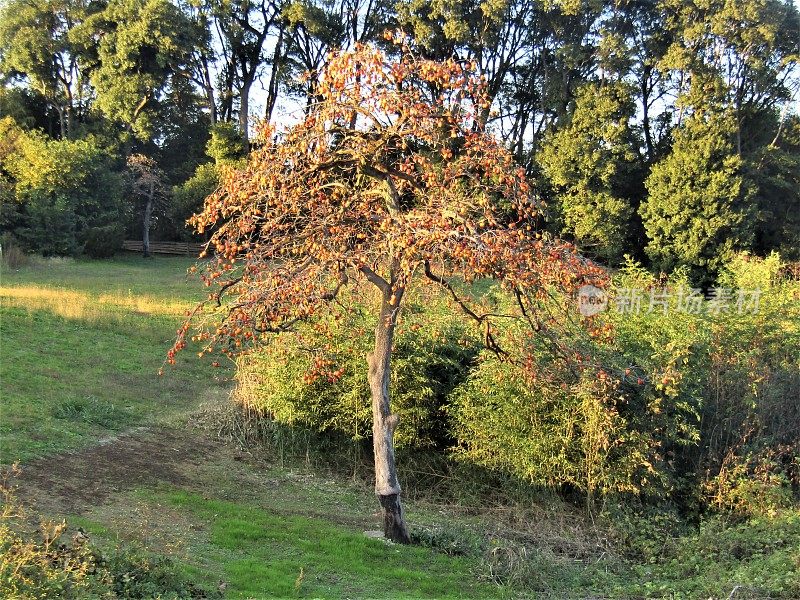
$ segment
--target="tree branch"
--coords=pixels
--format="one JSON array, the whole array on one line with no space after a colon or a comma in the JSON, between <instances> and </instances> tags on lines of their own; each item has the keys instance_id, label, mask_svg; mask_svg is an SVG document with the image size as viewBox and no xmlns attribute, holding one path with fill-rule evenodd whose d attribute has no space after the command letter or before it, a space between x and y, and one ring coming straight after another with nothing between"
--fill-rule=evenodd
<instances>
[{"instance_id":1,"label":"tree branch","mask_svg":"<svg viewBox=\"0 0 800 600\"><path fill-rule=\"evenodd\" d=\"M367 266L360 266L359 271L372 283L377 287L384 293L388 293L391 289L391 284Z\"/></svg>"}]
</instances>

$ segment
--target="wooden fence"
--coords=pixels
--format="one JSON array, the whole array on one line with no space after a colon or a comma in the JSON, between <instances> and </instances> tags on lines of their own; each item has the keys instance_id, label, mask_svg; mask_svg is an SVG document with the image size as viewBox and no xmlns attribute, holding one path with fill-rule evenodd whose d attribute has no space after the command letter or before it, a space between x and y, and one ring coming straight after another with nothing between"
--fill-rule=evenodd
<instances>
[{"instance_id":1,"label":"wooden fence","mask_svg":"<svg viewBox=\"0 0 800 600\"><path fill-rule=\"evenodd\" d=\"M197 257L203 248L203 244L186 242L174 242L150 241L150 252L154 254L163 254L180 255ZM127 240L123 242L123 250L143 253L143 244L141 240Z\"/></svg>"}]
</instances>

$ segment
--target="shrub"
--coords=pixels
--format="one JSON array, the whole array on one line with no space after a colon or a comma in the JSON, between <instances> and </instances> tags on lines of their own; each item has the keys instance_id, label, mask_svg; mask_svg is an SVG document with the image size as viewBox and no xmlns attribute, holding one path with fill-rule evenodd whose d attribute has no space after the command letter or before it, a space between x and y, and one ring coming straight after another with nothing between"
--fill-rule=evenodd
<instances>
[{"instance_id":1,"label":"shrub","mask_svg":"<svg viewBox=\"0 0 800 600\"><path fill-rule=\"evenodd\" d=\"M144 599L155 598L205 598L220 597L216 592L209 592L187 581L175 564L169 558L154 556L136 549L114 549L104 553L93 546L86 534L78 530L70 540L66 540L67 523L43 521L35 531L30 525L37 517L18 501L11 479L19 473L15 465L0 476L0 579L0 597L21 600L31 600L43 598L75 599L96 598Z\"/></svg>"},{"instance_id":2,"label":"shrub","mask_svg":"<svg viewBox=\"0 0 800 600\"><path fill-rule=\"evenodd\" d=\"M482 465L510 472L534 484L558 488L569 486L589 495L638 491L649 479L648 469L651 441L647 434L635 430L624 413L627 400L622 389L610 379L584 376L569 386L545 381L531 381L521 377L515 366L484 356L478 367L454 393L448 410L458 442L457 452L459 456Z\"/></svg>"},{"instance_id":3,"label":"shrub","mask_svg":"<svg viewBox=\"0 0 800 600\"><path fill-rule=\"evenodd\" d=\"M193 176L182 184L173 188L172 201L168 208L168 219L175 230L176 236L187 241L198 239L186 225L187 219L196 213L201 211L206 197L215 191L219 183L219 168L216 164L206 163L198 166Z\"/></svg>"},{"instance_id":4,"label":"shrub","mask_svg":"<svg viewBox=\"0 0 800 600\"><path fill-rule=\"evenodd\" d=\"M356 303L348 312L314 327L303 328L293 337L284 337L280 345L274 344L258 354L239 360L237 399L249 407L260 410L281 423L291 424L318 431L338 432L356 440L371 437L371 404L365 364L367 353L372 350L369 333L375 326ZM477 351L477 343L468 324L461 324L449 314L446 302L436 294L412 300L403 315L392 361L394 370L391 385L393 411L401 417L394 441L398 447L444 447L451 440L442 408L450 391L464 378ZM431 320L429 313L422 318L422 303L435 306L436 316ZM353 341L352 330L364 333ZM319 328L323 328L329 333L325 337Z\"/></svg>"},{"instance_id":5,"label":"shrub","mask_svg":"<svg viewBox=\"0 0 800 600\"><path fill-rule=\"evenodd\" d=\"M0 237L0 255L4 267L15 270L27 265L29 263L29 259L27 255L19 245L14 237L7 232Z\"/></svg>"},{"instance_id":6,"label":"shrub","mask_svg":"<svg viewBox=\"0 0 800 600\"><path fill-rule=\"evenodd\" d=\"M792 507L796 501L792 492L791 474L796 475L800 466L800 441L793 447L781 447L774 449L763 449L758 455L751 452L741 457L733 447L719 468L718 473L704 483L704 490L709 504L719 511L747 517L758 516L774 516L784 509Z\"/></svg>"},{"instance_id":7,"label":"shrub","mask_svg":"<svg viewBox=\"0 0 800 600\"><path fill-rule=\"evenodd\" d=\"M16 467L4 473L0 482L3 506L0 515L0 595L7 598L31 599L36 598L62 598L66 599L86 597L90 592L101 590L107 581L98 571L97 562L84 537L79 535L68 545L62 541L66 527L65 523L43 522L36 531L29 531L30 515L16 498L10 478L16 474Z\"/></svg>"},{"instance_id":8,"label":"shrub","mask_svg":"<svg viewBox=\"0 0 800 600\"><path fill-rule=\"evenodd\" d=\"M108 225L106 226L89 228L86 233L86 240L84 246L84 253L92 258L107 258L111 257L121 249L124 236L124 232L121 226L117 225Z\"/></svg>"},{"instance_id":9,"label":"shrub","mask_svg":"<svg viewBox=\"0 0 800 600\"><path fill-rule=\"evenodd\" d=\"M793 400L800 395L800 359L795 350L800 344L800 310L796 301L800 288L797 282L780 278L781 264L777 256L761 259L738 254L724 268L715 293L730 296L728 309L709 310L713 303L701 299L700 311L688 312L676 306L681 293L688 293L688 270L677 270L669 280L661 283L631 262L616 276L617 295L629 298L636 294L644 298L641 311L610 311L609 317L614 323L615 351L625 357L635 372L643 373L642 393L654 416L649 427L658 440L664 470L687 498L687 493L700 501L705 483L715 480L725 462L731 465L751 454L758 455L766 449L794 445L800 425L800 409ZM650 292L660 294L665 290L671 297L667 312L647 307ZM760 289L758 311L745 307L740 312L735 306L740 290L750 300L755 288ZM780 462L787 465L793 461L785 456Z\"/></svg>"}]
</instances>

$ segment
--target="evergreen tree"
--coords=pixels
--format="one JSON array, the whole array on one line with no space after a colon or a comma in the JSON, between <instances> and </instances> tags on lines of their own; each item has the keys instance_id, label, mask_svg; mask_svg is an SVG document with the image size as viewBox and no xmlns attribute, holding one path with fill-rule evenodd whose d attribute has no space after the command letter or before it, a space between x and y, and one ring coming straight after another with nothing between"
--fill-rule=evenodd
<instances>
[{"instance_id":1,"label":"evergreen tree","mask_svg":"<svg viewBox=\"0 0 800 600\"><path fill-rule=\"evenodd\" d=\"M537 156L537 160L554 193L554 210L558 227L562 233L574 238L582 247L607 260L618 261L625 252L630 252L631 219L633 211L631 196L637 173L636 151L637 143L629 124L634 111L629 88L623 83L602 84L588 84L578 92L575 108L570 120L564 127L547 135Z\"/></svg>"},{"instance_id":2,"label":"evergreen tree","mask_svg":"<svg viewBox=\"0 0 800 600\"><path fill-rule=\"evenodd\" d=\"M682 264L692 268L696 277L705 280L731 258L734 251L748 248L752 240L755 212L752 189L743 176L743 160L737 155L734 141L736 129L735 119L729 115L696 113L676 131L672 151L653 167L645 183L649 195L640 210L648 240L646 251L656 268L669 271Z\"/></svg>"}]
</instances>

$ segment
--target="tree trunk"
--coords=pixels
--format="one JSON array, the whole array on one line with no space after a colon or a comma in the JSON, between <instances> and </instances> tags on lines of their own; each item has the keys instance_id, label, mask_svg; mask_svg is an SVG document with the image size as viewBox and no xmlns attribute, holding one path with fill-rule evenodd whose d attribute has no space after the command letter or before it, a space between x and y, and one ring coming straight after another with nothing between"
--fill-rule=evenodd
<instances>
[{"instance_id":1,"label":"tree trunk","mask_svg":"<svg viewBox=\"0 0 800 600\"><path fill-rule=\"evenodd\" d=\"M285 27L281 25L272 59L272 68L267 91L268 92L264 118L267 122L271 121L278 95L279 80L280 64L283 59L282 55L283 51Z\"/></svg>"},{"instance_id":2,"label":"tree trunk","mask_svg":"<svg viewBox=\"0 0 800 600\"><path fill-rule=\"evenodd\" d=\"M380 317L375 332L375 350L367 356L369 370L368 377L371 392L373 413L373 436L375 471L375 491L382 508L384 525L384 535L392 541L405 544L410 543L410 537L404 519L400 498L401 490L396 472L393 438L399 419L397 415L391 413L389 392L390 364L394 331L396 323L396 308L400 303L401 290L382 290ZM395 301L391 300L394 293Z\"/></svg>"},{"instance_id":3,"label":"tree trunk","mask_svg":"<svg viewBox=\"0 0 800 600\"><path fill-rule=\"evenodd\" d=\"M240 90L240 99L239 122L243 144L246 152L249 152L249 134L248 130L249 126L249 99L250 89L252 82L247 76L243 81Z\"/></svg>"},{"instance_id":4,"label":"tree trunk","mask_svg":"<svg viewBox=\"0 0 800 600\"><path fill-rule=\"evenodd\" d=\"M150 255L150 244L149 235L153 205L153 200L149 198L145 206L143 221L142 242L143 240L143 256L147 259Z\"/></svg>"}]
</instances>

